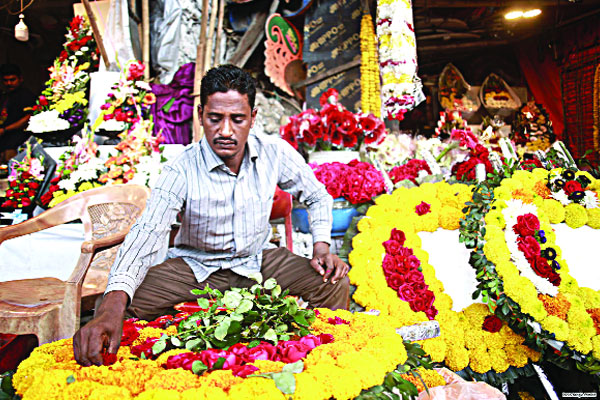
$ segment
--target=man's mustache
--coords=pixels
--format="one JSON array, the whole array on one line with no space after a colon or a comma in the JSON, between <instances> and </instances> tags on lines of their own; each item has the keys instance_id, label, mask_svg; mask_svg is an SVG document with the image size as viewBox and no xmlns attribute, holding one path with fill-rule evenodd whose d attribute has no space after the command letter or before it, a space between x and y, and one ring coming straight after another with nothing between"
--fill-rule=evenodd
<instances>
[{"instance_id":1,"label":"man's mustache","mask_svg":"<svg viewBox=\"0 0 600 400\"><path fill-rule=\"evenodd\" d=\"M214 138L213 139L213 144L218 144L218 142L223 142L232 143L236 145L238 144L237 140L232 138L216 137Z\"/></svg>"}]
</instances>

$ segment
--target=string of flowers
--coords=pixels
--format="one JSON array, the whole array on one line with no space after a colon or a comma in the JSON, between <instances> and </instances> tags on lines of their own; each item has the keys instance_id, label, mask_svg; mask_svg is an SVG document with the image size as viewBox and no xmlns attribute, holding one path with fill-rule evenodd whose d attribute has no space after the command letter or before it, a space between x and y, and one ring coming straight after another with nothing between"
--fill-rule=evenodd
<instances>
[{"instance_id":1,"label":"string of flowers","mask_svg":"<svg viewBox=\"0 0 600 400\"><path fill-rule=\"evenodd\" d=\"M461 226L461 238L472 251L471 262L478 273L478 291L498 316L511 324L511 328L525 335L529 346L544 353L544 358L556 363L562 364L569 360L576 363L579 369L593 373L600 369L600 326L594 323L600 303L600 293L589 288L581 287L569 273L569 268L556 241L551 225L570 219L579 219L582 215L572 211L578 207L586 216L585 220L593 228L600 229L600 209L594 208L586 210L579 204L562 205L550 197L547 181L556 171L549 172L543 169L535 169L531 172L520 170L507 169L476 187L465 221ZM540 229L544 231L545 243L540 243L540 251L549 256L560 278L557 290L547 286L543 289L539 283L521 272L507 239L506 231L512 226L515 213L520 214L513 199L519 199L523 204L522 209L535 211ZM600 189L600 184L587 173L581 172L590 182L590 187L594 190ZM536 228L538 223L530 218L525 226Z\"/></svg>"},{"instance_id":2,"label":"string of flowers","mask_svg":"<svg viewBox=\"0 0 600 400\"><path fill-rule=\"evenodd\" d=\"M5 194L6 199L1 206L3 208L23 208L31 206L36 195L45 176L43 162L43 157L36 157L32 155L32 150L31 145L28 141L26 144L26 152L25 156L21 161L13 160L9 177L8 178L9 187Z\"/></svg>"},{"instance_id":3,"label":"string of flowers","mask_svg":"<svg viewBox=\"0 0 600 400\"><path fill-rule=\"evenodd\" d=\"M368 309L374 308L393 318L397 325L408 325L427 320L428 300L415 312L410 303L400 297L398 291L404 282L413 280L414 268L404 268L408 265L416 266L418 259L424 283L433 294L431 305L438 311L435 318L440 324L441 337L421 342L423 349L436 362L444 362L451 370L482 374L481 379L490 379L491 375L499 379L528 365L529 360L536 361L540 355L523 344L524 338L516 334L504 323L496 319L485 304L475 303L458 312L452 310L452 298L444 291L443 284L435 277L435 268L428 261L428 255L421 246L421 240L417 233L423 231L433 232L439 228L450 230L458 229L464 204L471 200L471 187L463 184L450 185L445 182L428 183L412 188L398 188L391 194L378 197L358 224L359 233L352 240L353 249L348 258L352 267L349 273L350 281L358 287L352 297L355 301ZM390 259L386 244L393 232L402 231L406 237L401 247L413 251L402 250L402 256ZM373 268L379 264L382 268Z\"/></svg>"},{"instance_id":4,"label":"string of flowers","mask_svg":"<svg viewBox=\"0 0 600 400\"><path fill-rule=\"evenodd\" d=\"M413 22L412 5L410 0L379 0L377 4L377 34L379 45L379 61L382 78L381 92L385 118L402 120L406 111L410 110L425 99L422 89L421 81L417 76L417 62L416 41Z\"/></svg>"},{"instance_id":5,"label":"string of flowers","mask_svg":"<svg viewBox=\"0 0 600 400\"><path fill-rule=\"evenodd\" d=\"M46 83L46 87L42 92L33 108L33 114L29 122L27 130L37 133L52 131L63 130L83 124L88 113L87 89L89 80L89 73L97 70L99 59L98 51L89 22L86 17L76 16L70 22L61 54L50 68L50 78Z\"/></svg>"},{"instance_id":6,"label":"string of flowers","mask_svg":"<svg viewBox=\"0 0 600 400\"><path fill-rule=\"evenodd\" d=\"M381 89L378 60L377 47L375 40L376 38L372 18L369 13L364 13L361 20L360 37L361 61L360 69L361 77L361 108L364 113L371 113L380 119L381 113Z\"/></svg>"}]
</instances>

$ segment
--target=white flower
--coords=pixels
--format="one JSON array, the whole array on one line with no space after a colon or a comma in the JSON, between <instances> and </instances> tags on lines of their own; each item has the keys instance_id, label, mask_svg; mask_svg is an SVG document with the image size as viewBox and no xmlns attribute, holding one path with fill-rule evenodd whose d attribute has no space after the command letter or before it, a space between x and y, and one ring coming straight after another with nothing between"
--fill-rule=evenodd
<instances>
[{"instance_id":1,"label":"white flower","mask_svg":"<svg viewBox=\"0 0 600 400\"><path fill-rule=\"evenodd\" d=\"M68 129L70 126L69 122L59 117L59 112L56 110L50 110L31 116L28 123L27 131L38 133L57 131L64 130Z\"/></svg>"},{"instance_id":2,"label":"white flower","mask_svg":"<svg viewBox=\"0 0 600 400\"><path fill-rule=\"evenodd\" d=\"M58 186L62 189L68 191L75 190L77 181L72 177L68 178L70 179L64 179L59 181Z\"/></svg>"},{"instance_id":3,"label":"white flower","mask_svg":"<svg viewBox=\"0 0 600 400\"><path fill-rule=\"evenodd\" d=\"M151 91L151 87L150 87L149 83L148 83L144 81L136 81L134 85L141 89L147 91Z\"/></svg>"},{"instance_id":4,"label":"white flower","mask_svg":"<svg viewBox=\"0 0 600 400\"><path fill-rule=\"evenodd\" d=\"M585 191L585 195L583 199L583 203L584 207L590 209L594 208L598 208L599 203L596 194L592 191Z\"/></svg>"},{"instance_id":5,"label":"white flower","mask_svg":"<svg viewBox=\"0 0 600 400\"><path fill-rule=\"evenodd\" d=\"M561 190L551 193L551 197L558 201L564 206L565 206L571 203L571 200L569 200L568 196L562 188Z\"/></svg>"}]
</instances>

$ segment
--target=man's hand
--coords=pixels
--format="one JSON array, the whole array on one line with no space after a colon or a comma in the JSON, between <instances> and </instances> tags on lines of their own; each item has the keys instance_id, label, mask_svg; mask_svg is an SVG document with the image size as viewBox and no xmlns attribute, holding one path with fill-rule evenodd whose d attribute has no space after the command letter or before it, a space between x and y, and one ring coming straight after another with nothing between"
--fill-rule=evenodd
<instances>
[{"instance_id":1,"label":"man's hand","mask_svg":"<svg viewBox=\"0 0 600 400\"><path fill-rule=\"evenodd\" d=\"M310 262L311 266L321 275L323 276L323 282L328 282L331 276L331 283L334 284L347 275L350 267L336 255L330 253L328 244L324 242L316 242L313 247L313 257Z\"/></svg>"},{"instance_id":2,"label":"man's hand","mask_svg":"<svg viewBox=\"0 0 600 400\"><path fill-rule=\"evenodd\" d=\"M128 299L128 295L122 291L116 291L107 293L94 319L77 331L73 338L74 357L79 364L83 366L95 365L100 366L103 362L102 353L105 348L109 354L116 354L120 344L122 334L124 314Z\"/></svg>"}]
</instances>

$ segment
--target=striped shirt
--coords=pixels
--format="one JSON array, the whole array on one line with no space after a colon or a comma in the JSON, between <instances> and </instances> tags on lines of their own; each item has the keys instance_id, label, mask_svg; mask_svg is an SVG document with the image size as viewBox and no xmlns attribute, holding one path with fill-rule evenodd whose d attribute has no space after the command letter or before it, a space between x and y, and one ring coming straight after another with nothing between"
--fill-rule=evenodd
<instances>
[{"instance_id":1,"label":"striped shirt","mask_svg":"<svg viewBox=\"0 0 600 400\"><path fill-rule=\"evenodd\" d=\"M159 259L167 244L169 233L178 213L182 210L182 222L173 247L168 250L167 258L182 257L191 268L198 282L202 282L212 273L220 269L231 269L244 277L260 271L263 250L272 246L270 239L272 232L269 221L276 185L307 205L310 216L310 224L314 242L323 241L329 243L332 220L332 198L297 151L280 138L256 134L249 134L245 153L238 175L234 174L214 152L205 139L190 145L176 158L165 165L142 214L133 226L119 250L109 276L106 292L121 290L126 292L130 299L145 277L149 268L164 260Z\"/></svg>"}]
</instances>

